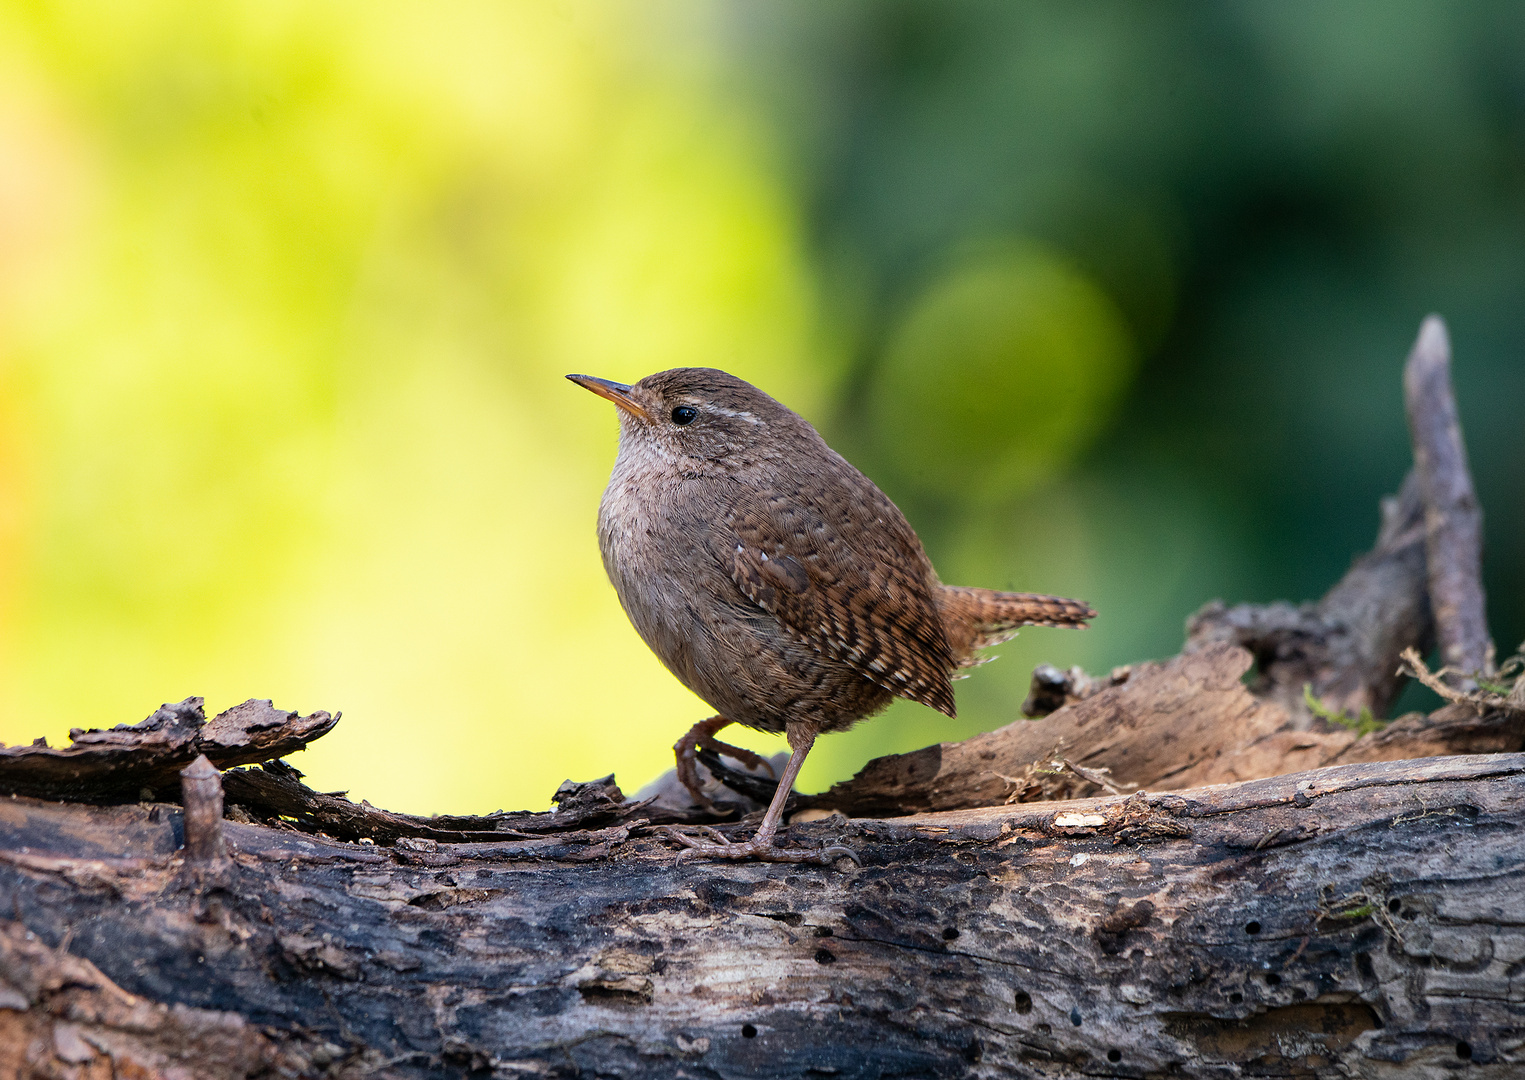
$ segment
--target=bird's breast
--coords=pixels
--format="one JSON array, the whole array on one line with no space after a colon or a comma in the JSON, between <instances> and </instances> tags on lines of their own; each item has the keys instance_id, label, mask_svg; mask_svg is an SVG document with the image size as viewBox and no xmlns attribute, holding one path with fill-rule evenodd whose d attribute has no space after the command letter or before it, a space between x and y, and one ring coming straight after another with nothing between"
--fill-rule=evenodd
<instances>
[{"instance_id":1,"label":"bird's breast","mask_svg":"<svg viewBox=\"0 0 1525 1080\"><path fill-rule=\"evenodd\" d=\"M664 472L617 468L600 504L599 543L606 571L632 624L658 656L687 683L691 681L696 634L702 634L717 605L723 606L741 597L732 580L713 558L711 542L725 512L713 484Z\"/></svg>"}]
</instances>

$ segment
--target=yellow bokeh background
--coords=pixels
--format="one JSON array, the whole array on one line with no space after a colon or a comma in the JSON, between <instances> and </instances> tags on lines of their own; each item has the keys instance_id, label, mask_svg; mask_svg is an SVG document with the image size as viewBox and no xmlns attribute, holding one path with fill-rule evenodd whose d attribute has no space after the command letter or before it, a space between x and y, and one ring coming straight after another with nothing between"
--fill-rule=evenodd
<instances>
[{"instance_id":1,"label":"yellow bokeh background","mask_svg":"<svg viewBox=\"0 0 1525 1080\"><path fill-rule=\"evenodd\" d=\"M66 740L68 728L133 723L162 702L202 694L210 713L256 696L290 709L344 711L338 730L295 759L314 786L415 813L543 806L561 780L616 772L629 791L670 767L672 740L709 710L668 675L630 629L601 570L594 532L597 501L616 451L612 409L561 379L574 370L627 381L673 365L723 366L825 424L852 365L851 302L826 315L779 142L717 62L714 5L626 3L142 3L0 5L0 741ZM1104 492L1039 490L1100 428L1131 377L1137 350L1109 297L1060 255L1016 237L956 256L913 297L891 340L884 392L869 396L863 415L889 433L883 477L906 493L967 485L975 503L998 503L994 519L925 518L953 580L1113 598L1124 584L1097 547ZM910 748L1014 718L1032 660L1078 663L1131 655L1124 614L1109 637L1067 634L1026 646L969 698L976 709L955 725L902 702L868 728L824 742L801 778L806 789L838 780L875 753ZM1026 420L1059 411L1056 431L1011 421L1023 385L1045 387ZM1040 491L1044 527L1000 523L1025 491ZM1193 556L1166 539L1154 575ZM773 753L779 740L743 732L735 741ZM942 442L897 444L941 423Z\"/></svg>"},{"instance_id":2,"label":"yellow bokeh background","mask_svg":"<svg viewBox=\"0 0 1525 1080\"><path fill-rule=\"evenodd\" d=\"M749 116L708 89L699 10L638 5L79 4L0 9L0 142L4 195L0 299L3 646L0 739L12 742L137 719L161 700L202 693L214 710L255 694L291 708L345 710L339 730L298 760L318 784L422 811L542 803L559 780L614 767L640 780L666 766L673 720L703 711L634 638L601 574L592 525L616 437L608 408L560 379L574 369L627 380L666 366L713 363L759 379L808 410L822 376L796 226Z\"/></svg>"}]
</instances>

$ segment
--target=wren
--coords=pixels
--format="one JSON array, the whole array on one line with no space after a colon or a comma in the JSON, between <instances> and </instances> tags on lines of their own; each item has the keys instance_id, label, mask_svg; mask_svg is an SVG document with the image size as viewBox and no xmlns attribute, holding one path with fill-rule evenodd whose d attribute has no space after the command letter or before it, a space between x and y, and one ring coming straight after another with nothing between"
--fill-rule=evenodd
<instances>
[{"instance_id":1,"label":"wren","mask_svg":"<svg viewBox=\"0 0 1525 1080\"><path fill-rule=\"evenodd\" d=\"M702 745L756 766L762 758L714 738L729 723L784 734L792 753L754 839L738 844L707 828L712 844L672 831L697 856L811 863L856 856L844 847L804 850L777 845L775 835L799 770L819 734L846 729L901 696L956 716L952 680L961 668L979 663L978 649L1007 640L1023 625L1082 627L1096 613L1084 602L1043 595L942 585L906 517L876 485L832 449L806 420L750 384L717 369L679 368L652 374L631 386L579 374L566 377L619 406L619 453L599 510L598 535L605 569L635 630L675 676L718 713L697 725L674 746L679 778L702 806L710 803L700 789L694 753Z\"/></svg>"}]
</instances>

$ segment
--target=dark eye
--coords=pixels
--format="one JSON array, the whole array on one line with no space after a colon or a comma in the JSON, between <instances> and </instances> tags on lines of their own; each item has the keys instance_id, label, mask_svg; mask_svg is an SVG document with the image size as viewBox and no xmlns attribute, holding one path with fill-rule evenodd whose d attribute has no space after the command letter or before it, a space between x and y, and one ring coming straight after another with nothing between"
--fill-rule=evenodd
<instances>
[{"instance_id":1,"label":"dark eye","mask_svg":"<svg viewBox=\"0 0 1525 1080\"><path fill-rule=\"evenodd\" d=\"M672 422L678 425L687 425L696 419L698 414L697 410L691 407L685 406L680 406L673 409L671 416Z\"/></svg>"}]
</instances>

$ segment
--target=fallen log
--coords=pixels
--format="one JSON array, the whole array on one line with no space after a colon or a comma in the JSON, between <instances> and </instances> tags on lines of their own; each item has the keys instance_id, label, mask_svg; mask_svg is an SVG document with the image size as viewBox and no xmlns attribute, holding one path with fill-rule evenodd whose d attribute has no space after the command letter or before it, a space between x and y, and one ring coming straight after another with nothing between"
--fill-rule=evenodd
<instances>
[{"instance_id":1,"label":"fallen log","mask_svg":"<svg viewBox=\"0 0 1525 1080\"><path fill-rule=\"evenodd\" d=\"M1522 1068L1525 1016L1516 985L1525 943L1517 896L1525 881L1525 754L1349 765L1212 788L795 826L800 840L853 844L862 868L683 863L649 826L617 827L572 838L433 845L423 866L414 851L328 841L294 831L224 822L231 865L221 876L196 873L178 852L182 811L163 804L99 808L14 797L0 804L7 840L0 867L8 923L0 934L0 1075L181 1075L424 1076L1310 1076L1514 1076Z\"/></svg>"}]
</instances>

